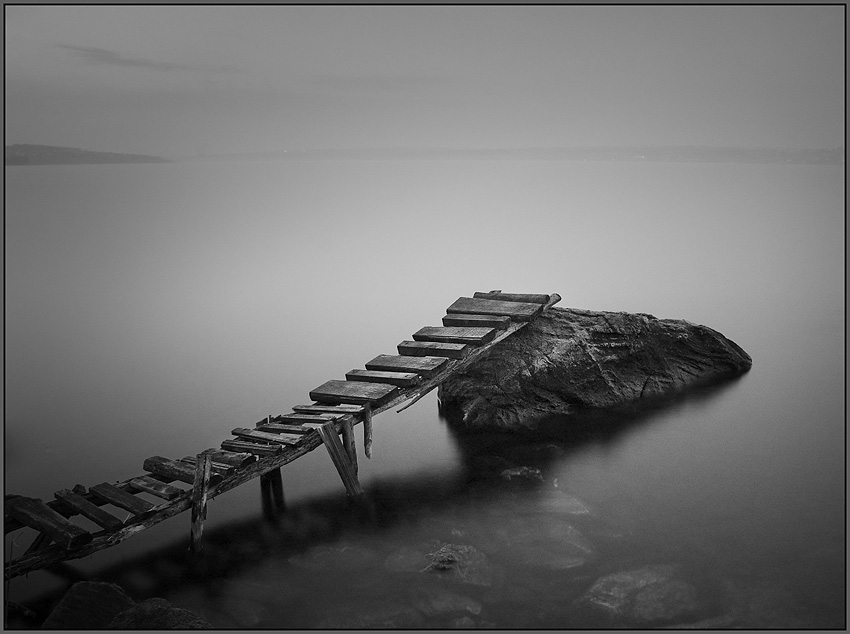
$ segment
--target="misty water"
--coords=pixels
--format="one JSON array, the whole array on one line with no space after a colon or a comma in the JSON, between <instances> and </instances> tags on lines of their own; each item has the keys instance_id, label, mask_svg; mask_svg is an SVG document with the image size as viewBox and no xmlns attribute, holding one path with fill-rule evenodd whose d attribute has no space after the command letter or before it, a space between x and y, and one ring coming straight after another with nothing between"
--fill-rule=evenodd
<instances>
[{"instance_id":1,"label":"misty water","mask_svg":"<svg viewBox=\"0 0 850 634\"><path fill-rule=\"evenodd\" d=\"M203 554L187 556L189 514L169 520L113 548L68 564L81 577L118 582L136 600L161 596L223 628L409 627L564 628L684 624L747 628L845 626L845 506L844 165L815 165L522 161L293 161L6 167L5 491L49 500L55 490L139 476L145 457L193 455L230 437L230 430L306 402L309 390L393 348L423 325L436 325L452 300L479 290L561 294L563 307L647 313L704 324L728 336L753 357L753 370L739 379L662 402L574 421L556 420L537 436L457 435L439 414L434 392L404 412L375 417L373 458L363 458L359 427L360 476L370 508L353 507L322 447L282 469L288 511L273 525L263 521L256 481L210 501ZM584 600L600 579L667 578L654 595L633 600L614 620ZM42 619L71 581L39 570L6 585L6 598L34 608ZM480 557L468 579L428 568L428 557L446 544L471 546ZM499 480L494 464L539 467L544 482L520 487ZM26 536L6 537L6 557L28 547ZM32 627L40 622L16 618L11 626Z\"/></svg>"}]
</instances>

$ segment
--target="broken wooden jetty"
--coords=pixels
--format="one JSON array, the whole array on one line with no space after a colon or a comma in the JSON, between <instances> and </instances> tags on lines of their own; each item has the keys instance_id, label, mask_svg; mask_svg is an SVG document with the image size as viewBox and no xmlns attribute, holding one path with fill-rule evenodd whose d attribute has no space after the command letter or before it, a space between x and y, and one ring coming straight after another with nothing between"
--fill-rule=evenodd
<instances>
[{"instance_id":1,"label":"broken wooden jetty","mask_svg":"<svg viewBox=\"0 0 850 634\"><path fill-rule=\"evenodd\" d=\"M153 456L143 461L143 474L112 484L105 482L87 487L80 485L56 491L51 501L14 495L5 495L4 534L27 528L36 530L34 540L21 555L4 563L6 580L68 560L80 558L112 546L164 520L191 509L190 547L200 550L207 501L259 476L264 509L273 513L284 509L281 467L324 444L350 496L360 496L353 426L363 423L365 456L371 457L372 417L407 400L404 410L502 340L519 330L561 299L558 295L514 294L492 291L459 298L447 308L441 327L425 326L397 346L398 355L379 355L365 364L365 369L352 369L343 380L330 380L309 392L311 404L294 406L291 413L267 417L250 427L235 427L219 447L178 459ZM92 532L71 520L82 515L103 530Z\"/></svg>"}]
</instances>

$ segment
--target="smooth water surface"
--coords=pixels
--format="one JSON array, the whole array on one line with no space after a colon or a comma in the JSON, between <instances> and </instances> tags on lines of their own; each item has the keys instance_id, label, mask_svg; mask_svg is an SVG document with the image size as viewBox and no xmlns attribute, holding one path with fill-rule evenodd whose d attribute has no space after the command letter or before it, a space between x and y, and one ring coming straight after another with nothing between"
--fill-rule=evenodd
<instances>
[{"instance_id":1,"label":"smooth water surface","mask_svg":"<svg viewBox=\"0 0 850 634\"><path fill-rule=\"evenodd\" d=\"M503 161L297 161L253 163L6 167L5 489L49 500L55 490L136 476L149 455L179 458L219 444L232 430L307 401L308 390L394 348L422 325L436 325L453 299L480 290L559 293L567 307L641 312L705 324L728 336L753 356L753 369L741 379L637 411L612 413L579 429L565 429L536 440L496 436L456 437L439 415L434 394L401 413L377 417L372 460L360 459L361 482L369 493L372 514L351 508L325 450L315 451L282 469L289 513L273 528L261 522L258 486L248 484L210 502L205 557L186 560L188 516L170 520L110 550L70 563L79 573L118 581L137 600L161 595L223 627L302 628L323 627L604 627L612 623L580 601L604 575L671 565L696 606L679 620L721 627L842 627L845 590L844 166ZM487 558L486 583L465 583L427 570L428 555L447 543L471 545ZM6 598L47 609L68 582L45 571L9 583ZM482 464L540 467L545 481L530 487L507 486ZM619 625L676 624L676 614L647 622L647 609L623 615ZM26 538L6 538L6 554L27 548Z\"/></svg>"}]
</instances>

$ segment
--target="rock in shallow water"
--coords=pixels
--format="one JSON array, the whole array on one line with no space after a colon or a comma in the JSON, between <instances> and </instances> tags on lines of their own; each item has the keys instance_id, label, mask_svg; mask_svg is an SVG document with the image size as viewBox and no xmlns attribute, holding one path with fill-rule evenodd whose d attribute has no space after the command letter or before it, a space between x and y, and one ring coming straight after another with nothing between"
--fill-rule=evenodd
<instances>
[{"instance_id":1,"label":"rock in shallow water","mask_svg":"<svg viewBox=\"0 0 850 634\"><path fill-rule=\"evenodd\" d=\"M579 607L586 608L604 617L612 624L656 625L681 621L697 614L700 608L696 588L686 581L676 578L677 567L672 565L653 565L641 568L609 574L598 579L577 602Z\"/></svg>"},{"instance_id":2,"label":"rock in shallow water","mask_svg":"<svg viewBox=\"0 0 850 634\"><path fill-rule=\"evenodd\" d=\"M681 320L660 320L650 315L555 308L549 310L523 329L492 348L467 368L454 375L439 387L439 398L443 410L450 415L449 421L463 428L524 429L531 427L542 417L555 414L572 414L579 408L607 407L673 392L686 387L737 376L749 370L752 364L750 356L733 342L714 330Z\"/></svg>"}]
</instances>

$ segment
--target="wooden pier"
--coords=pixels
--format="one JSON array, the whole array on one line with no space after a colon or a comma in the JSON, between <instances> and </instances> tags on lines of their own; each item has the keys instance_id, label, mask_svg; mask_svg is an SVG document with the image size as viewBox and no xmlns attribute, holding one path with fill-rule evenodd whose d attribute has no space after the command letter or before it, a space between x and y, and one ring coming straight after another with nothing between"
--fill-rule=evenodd
<instances>
[{"instance_id":1,"label":"wooden pier","mask_svg":"<svg viewBox=\"0 0 850 634\"><path fill-rule=\"evenodd\" d=\"M365 456L371 457L372 417L407 401L404 410L493 346L525 326L561 299L558 295L509 294L495 291L460 298L448 307L441 326L425 326L397 346L398 355L379 355L365 364L365 369L351 369L342 380L330 380L309 392L310 404L294 406L289 414L268 416L251 427L235 427L217 449L205 449L194 456L180 458L150 457L142 462L143 474L112 484L105 482L87 487L80 485L56 491L51 501L8 494L5 498L4 534L29 527L37 532L34 540L21 555L4 563L6 580L68 560L81 558L114 545L170 517L191 509L190 548L200 550L207 501L259 476L264 510L279 512L284 505L280 467L324 444L350 496L360 496L353 426L363 423ZM103 529L93 533L71 521L80 515ZM152 496L156 504L139 495Z\"/></svg>"}]
</instances>

